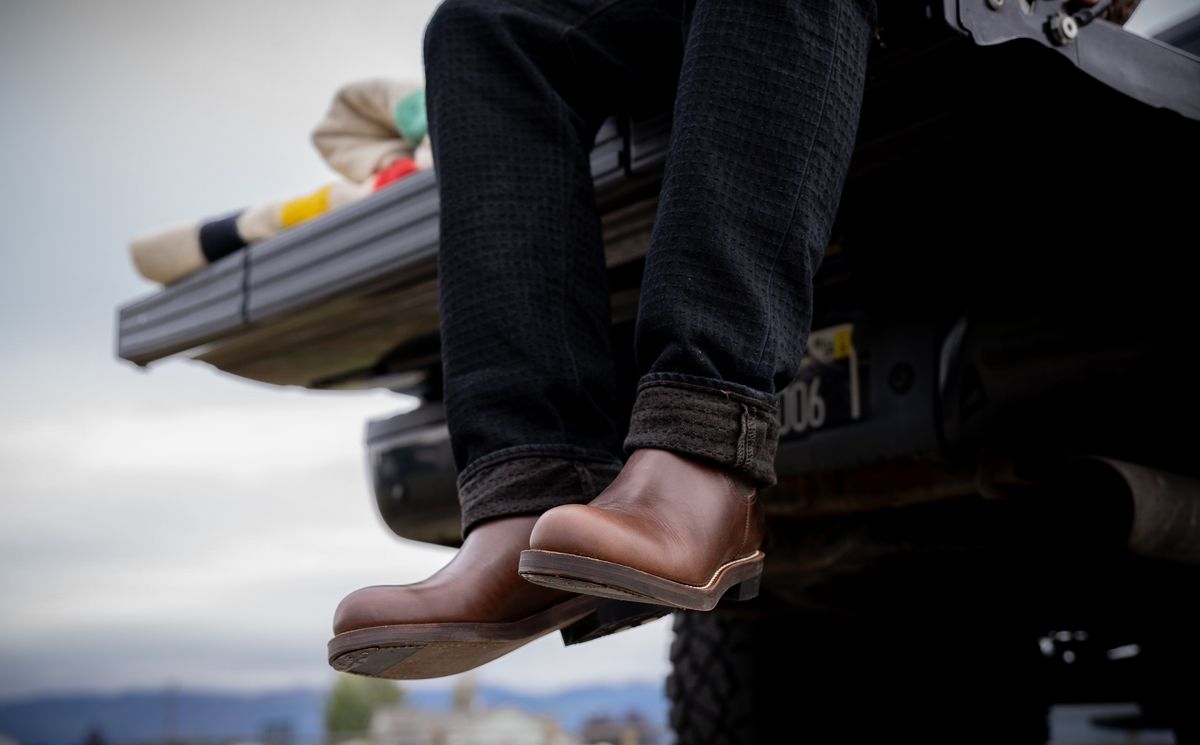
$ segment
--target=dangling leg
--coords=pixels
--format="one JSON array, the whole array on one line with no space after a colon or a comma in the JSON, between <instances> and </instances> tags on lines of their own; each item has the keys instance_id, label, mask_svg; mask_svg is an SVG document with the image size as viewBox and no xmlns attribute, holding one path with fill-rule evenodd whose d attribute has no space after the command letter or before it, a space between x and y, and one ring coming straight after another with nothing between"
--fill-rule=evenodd
<instances>
[{"instance_id":1,"label":"dangling leg","mask_svg":"<svg viewBox=\"0 0 1200 745\"><path fill-rule=\"evenodd\" d=\"M348 596L337 610L330 661L354 672L393 677L432 677L466 670L593 612L597 600L526 584L515 571L537 515L553 506L591 500L618 474L622 461L615 402L607 279L587 152L600 122L626 96L673 90L682 37L676 0L450 0L438 9L426 32L427 104L441 194L440 299L445 401L463 511L464 546L450 564L428 580L407 586L366 588Z\"/></svg>"},{"instance_id":2,"label":"dangling leg","mask_svg":"<svg viewBox=\"0 0 1200 745\"><path fill-rule=\"evenodd\" d=\"M725 591L740 584L743 596L754 594L761 569L762 510L756 491L775 482L774 457L778 438L775 395L797 375L812 317L812 276L826 245L853 147L875 12L871 0L697 0L692 8L674 114L674 124L656 223L647 259L637 322L637 350L641 376L625 448L632 454L615 482L590 505L567 505L548 512L538 523L520 569L527 578L544 585L614 597L636 598L696 609L710 609Z\"/></svg>"}]
</instances>

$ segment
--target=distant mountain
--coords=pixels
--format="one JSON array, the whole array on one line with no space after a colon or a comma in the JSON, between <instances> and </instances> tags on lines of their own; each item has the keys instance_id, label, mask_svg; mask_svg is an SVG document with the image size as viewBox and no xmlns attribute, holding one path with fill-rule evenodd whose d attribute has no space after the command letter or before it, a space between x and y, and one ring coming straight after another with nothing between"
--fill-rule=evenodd
<instances>
[{"instance_id":1,"label":"distant mountain","mask_svg":"<svg viewBox=\"0 0 1200 745\"><path fill-rule=\"evenodd\" d=\"M295 745L314 745L322 736L325 689L297 689L257 694L193 691L134 692L111 695L50 695L0 702L0 732L24 745L81 745L90 729L97 729L109 744L162 742L169 737L192 743L258 739L271 727L289 726ZM513 707L556 718L567 730L578 731L589 717L606 714L617 716L636 710L651 721L665 725L667 706L661 683L642 683L619 686L597 686L571 689L552 694L528 694L482 685L477 692L484 707ZM452 706L452 692L448 690L405 691L410 706L435 711L446 711Z\"/></svg>"},{"instance_id":2,"label":"distant mountain","mask_svg":"<svg viewBox=\"0 0 1200 745\"><path fill-rule=\"evenodd\" d=\"M181 740L257 739L268 725L284 722L290 723L298 745L314 742L321 734L324 691L303 689L250 695L233 693L176 691L135 692L111 695L83 695L47 696L0 703L0 731L24 745L81 745L89 730L98 729L108 743L162 742L172 736Z\"/></svg>"}]
</instances>

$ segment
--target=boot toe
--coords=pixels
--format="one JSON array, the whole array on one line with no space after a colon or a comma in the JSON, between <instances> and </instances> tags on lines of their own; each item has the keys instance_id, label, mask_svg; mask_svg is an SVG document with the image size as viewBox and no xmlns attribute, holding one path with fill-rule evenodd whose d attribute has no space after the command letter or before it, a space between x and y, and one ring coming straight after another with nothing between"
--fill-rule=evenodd
<instances>
[{"instance_id":1,"label":"boot toe","mask_svg":"<svg viewBox=\"0 0 1200 745\"><path fill-rule=\"evenodd\" d=\"M354 591L341 600L334 613L333 630L335 635L354 630L398 623L393 617L396 603L395 593L402 592L399 587L377 586L369 586Z\"/></svg>"},{"instance_id":2,"label":"boot toe","mask_svg":"<svg viewBox=\"0 0 1200 745\"><path fill-rule=\"evenodd\" d=\"M654 542L638 519L631 515L587 505L570 504L553 508L542 515L536 524L530 540L530 549L577 555L618 563L629 562L654 551Z\"/></svg>"},{"instance_id":3,"label":"boot toe","mask_svg":"<svg viewBox=\"0 0 1200 745\"><path fill-rule=\"evenodd\" d=\"M535 525L529 541L531 549L567 553L580 553L590 555L597 547L598 537L597 530L603 518L599 511L586 505L576 504L569 504L552 508L543 514Z\"/></svg>"}]
</instances>

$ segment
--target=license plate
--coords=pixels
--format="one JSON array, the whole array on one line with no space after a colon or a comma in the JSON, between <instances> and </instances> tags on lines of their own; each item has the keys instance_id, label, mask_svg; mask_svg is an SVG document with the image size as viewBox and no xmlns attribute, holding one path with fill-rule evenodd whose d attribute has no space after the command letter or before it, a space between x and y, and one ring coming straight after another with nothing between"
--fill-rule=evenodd
<instances>
[{"instance_id":1,"label":"license plate","mask_svg":"<svg viewBox=\"0 0 1200 745\"><path fill-rule=\"evenodd\" d=\"M778 418L780 438L800 439L814 432L853 423L863 418L858 358L853 335L853 324L843 324L812 331L796 380L779 394Z\"/></svg>"}]
</instances>

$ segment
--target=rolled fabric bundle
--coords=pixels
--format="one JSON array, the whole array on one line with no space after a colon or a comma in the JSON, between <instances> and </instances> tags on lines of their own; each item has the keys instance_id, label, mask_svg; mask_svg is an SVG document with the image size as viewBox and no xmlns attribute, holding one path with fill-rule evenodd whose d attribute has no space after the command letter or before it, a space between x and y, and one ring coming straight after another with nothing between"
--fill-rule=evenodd
<instances>
[{"instance_id":1,"label":"rolled fabric bundle","mask_svg":"<svg viewBox=\"0 0 1200 745\"><path fill-rule=\"evenodd\" d=\"M245 247L248 243L239 232L237 226L237 220L244 210L202 223L199 228L199 241L201 250L207 262L212 263Z\"/></svg>"},{"instance_id":2,"label":"rolled fabric bundle","mask_svg":"<svg viewBox=\"0 0 1200 745\"><path fill-rule=\"evenodd\" d=\"M410 158L404 158L396 161L376 174L373 184L373 190L377 191L416 172L418 168L416 161Z\"/></svg>"},{"instance_id":3,"label":"rolled fabric bundle","mask_svg":"<svg viewBox=\"0 0 1200 745\"><path fill-rule=\"evenodd\" d=\"M279 220L283 231L369 195L373 190L373 181L368 181L363 183L337 182L329 184L310 194L284 202L280 207Z\"/></svg>"},{"instance_id":4,"label":"rolled fabric bundle","mask_svg":"<svg viewBox=\"0 0 1200 745\"><path fill-rule=\"evenodd\" d=\"M322 214L329 210L329 200L330 186L327 185L310 194L289 200L283 203L280 214L280 219L283 229L288 229Z\"/></svg>"},{"instance_id":5,"label":"rolled fabric bundle","mask_svg":"<svg viewBox=\"0 0 1200 745\"><path fill-rule=\"evenodd\" d=\"M145 234L132 239L129 247L132 261L139 274L148 279L165 285L173 282L203 267L208 263L201 249L199 238L199 226L187 225Z\"/></svg>"},{"instance_id":6,"label":"rolled fabric bundle","mask_svg":"<svg viewBox=\"0 0 1200 745\"><path fill-rule=\"evenodd\" d=\"M416 89L398 101L393 110L393 120L399 133L411 144L415 146L423 141L427 134L428 127L426 110L425 93L423 89Z\"/></svg>"},{"instance_id":7,"label":"rolled fabric bundle","mask_svg":"<svg viewBox=\"0 0 1200 745\"><path fill-rule=\"evenodd\" d=\"M434 164L431 142L428 138L425 138L415 152L414 159L419 170L426 170L432 168Z\"/></svg>"},{"instance_id":8,"label":"rolled fabric bundle","mask_svg":"<svg viewBox=\"0 0 1200 745\"><path fill-rule=\"evenodd\" d=\"M167 229L135 237L130 244L130 252L135 268L143 277L165 285L170 284L221 258L372 193L374 180L359 184L344 182L331 183L307 195L289 200L277 200L194 224Z\"/></svg>"},{"instance_id":9,"label":"rolled fabric bundle","mask_svg":"<svg viewBox=\"0 0 1200 745\"><path fill-rule=\"evenodd\" d=\"M247 242L237 229L238 220L247 211L242 211L194 224L171 228L138 236L130 242L130 254L136 270L145 278L166 285L170 284L246 246Z\"/></svg>"},{"instance_id":10,"label":"rolled fabric bundle","mask_svg":"<svg viewBox=\"0 0 1200 745\"><path fill-rule=\"evenodd\" d=\"M275 200L249 208L240 214L237 221L238 233L246 240L247 244L252 244L278 234L284 229L281 217L285 200Z\"/></svg>"},{"instance_id":11,"label":"rolled fabric bundle","mask_svg":"<svg viewBox=\"0 0 1200 745\"><path fill-rule=\"evenodd\" d=\"M385 79L371 79L349 83L338 90L326 114L312 134L312 142L329 165L350 180L327 185L309 194L289 200L276 200L196 224L172 228L135 237L130 244L131 257L139 274L153 281L168 285L214 261L367 195L418 171L433 167L432 151L428 137L424 89L414 84Z\"/></svg>"},{"instance_id":12,"label":"rolled fabric bundle","mask_svg":"<svg viewBox=\"0 0 1200 745\"><path fill-rule=\"evenodd\" d=\"M380 78L351 82L337 90L328 110L311 135L312 143L330 166L351 181L358 183L364 182L396 160L411 157L424 135L424 98L422 89L410 83ZM411 141L403 134L396 121L397 109L403 110L405 127L418 137ZM419 94L419 107L414 94Z\"/></svg>"}]
</instances>

